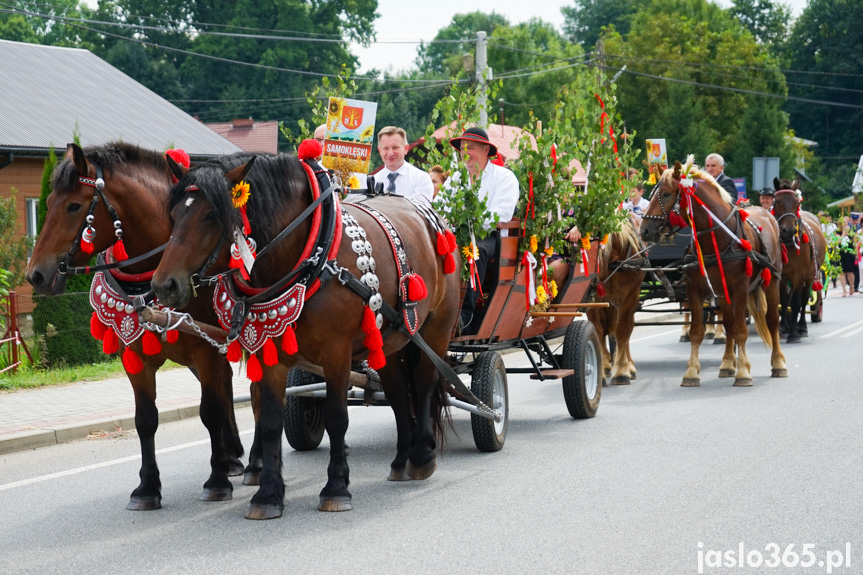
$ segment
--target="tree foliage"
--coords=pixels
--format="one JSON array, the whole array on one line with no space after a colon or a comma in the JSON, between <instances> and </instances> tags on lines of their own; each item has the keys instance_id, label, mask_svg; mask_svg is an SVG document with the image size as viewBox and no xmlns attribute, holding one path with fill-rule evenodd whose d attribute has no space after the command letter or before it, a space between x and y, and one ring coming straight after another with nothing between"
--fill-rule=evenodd
<instances>
[{"instance_id":1,"label":"tree foliage","mask_svg":"<svg viewBox=\"0 0 863 575\"><path fill-rule=\"evenodd\" d=\"M21 235L21 226L18 221L18 212L16 208L17 190L13 187L9 197L0 198L0 269L8 270L9 274L8 278L10 285L15 286L24 284L24 274L28 257L28 252L32 244L32 239L25 235Z\"/></svg>"},{"instance_id":2,"label":"tree foliage","mask_svg":"<svg viewBox=\"0 0 863 575\"><path fill-rule=\"evenodd\" d=\"M574 5L561 8L564 18L563 29L566 36L571 42L578 43L587 48L592 48L600 37L603 28L612 27L621 35L629 34L632 19L637 12L642 3L636 0L575 0Z\"/></svg>"}]
</instances>

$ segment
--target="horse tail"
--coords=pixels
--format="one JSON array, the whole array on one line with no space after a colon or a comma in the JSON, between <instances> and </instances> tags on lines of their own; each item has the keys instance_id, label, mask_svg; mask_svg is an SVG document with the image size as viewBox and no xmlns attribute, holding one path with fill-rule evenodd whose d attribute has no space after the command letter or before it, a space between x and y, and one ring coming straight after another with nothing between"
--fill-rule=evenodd
<instances>
[{"instance_id":1,"label":"horse tail","mask_svg":"<svg viewBox=\"0 0 863 575\"><path fill-rule=\"evenodd\" d=\"M453 423L446 393L446 380L438 371L437 376L437 383L432 392L430 412L433 434L441 450L445 445L447 428L454 429Z\"/></svg>"},{"instance_id":2,"label":"horse tail","mask_svg":"<svg viewBox=\"0 0 863 575\"><path fill-rule=\"evenodd\" d=\"M749 294L748 305L748 310L755 323L756 330L767 349L772 351L772 336L767 324L766 318L767 308L767 298L764 290L759 286L754 291Z\"/></svg>"}]
</instances>

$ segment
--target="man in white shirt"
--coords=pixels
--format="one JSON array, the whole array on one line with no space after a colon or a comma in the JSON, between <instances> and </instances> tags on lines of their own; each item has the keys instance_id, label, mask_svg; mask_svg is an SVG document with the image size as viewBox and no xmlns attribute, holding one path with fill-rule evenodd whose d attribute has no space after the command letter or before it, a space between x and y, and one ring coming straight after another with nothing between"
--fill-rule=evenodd
<instances>
[{"instance_id":1,"label":"man in white shirt","mask_svg":"<svg viewBox=\"0 0 863 575\"><path fill-rule=\"evenodd\" d=\"M313 138L321 144L322 148L322 152L320 156L316 159L319 163L322 159L323 155L323 149L325 141L326 131L327 127L325 123L317 127L314 132Z\"/></svg>"},{"instance_id":2,"label":"man in white shirt","mask_svg":"<svg viewBox=\"0 0 863 575\"><path fill-rule=\"evenodd\" d=\"M382 183L385 192L422 200L430 204L434 195L434 189L432 181L428 173L417 168L405 161L405 156L409 148L406 138L406 131L399 127L389 126L380 130L378 134L378 151L385 165L374 177L376 183Z\"/></svg>"},{"instance_id":3,"label":"man in white shirt","mask_svg":"<svg viewBox=\"0 0 863 575\"><path fill-rule=\"evenodd\" d=\"M480 282L485 278L487 263L497 249L499 234L495 227L493 214L497 214L499 222L504 223L512 220L519 195L519 185L516 176L508 169L490 162L490 158L497 155L497 148L489 140L486 131L477 127L466 129L462 136L450 140L451 145L459 150L467 168L471 179L482 178L478 193L481 200L485 198L488 212L483 224L484 229L493 231L485 239L476 241L479 257L475 263ZM461 312L460 322L463 334L470 324L475 310L478 293L468 286Z\"/></svg>"},{"instance_id":4,"label":"man in white shirt","mask_svg":"<svg viewBox=\"0 0 863 575\"><path fill-rule=\"evenodd\" d=\"M644 198L643 199L644 187L643 183L638 182L630 192L630 198L622 204L623 209L633 212L641 217L645 213L649 205L649 201Z\"/></svg>"}]
</instances>

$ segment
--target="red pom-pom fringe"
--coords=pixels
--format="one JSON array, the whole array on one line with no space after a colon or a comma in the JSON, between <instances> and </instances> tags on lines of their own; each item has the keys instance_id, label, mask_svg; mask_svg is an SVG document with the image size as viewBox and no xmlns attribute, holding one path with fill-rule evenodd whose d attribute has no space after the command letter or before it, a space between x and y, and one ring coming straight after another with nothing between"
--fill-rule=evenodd
<instances>
[{"instance_id":1,"label":"red pom-pom fringe","mask_svg":"<svg viewBox=\"0 0 863 575\"><path fill-rule=\"evenodd\" d=\"M268 338L265 343L263 347L263 360L265 365L272 367L278 363L278 351L275 344L272 339L273 338Z\"/></svg>"},{"instance_id":2,"label":"red pom-pom fringe","mask_svg":"<svg viewBox=\"0 0 863 575\"><path fill-rule=\"evenodd\" d=\"M178 341L179 337L179 330L170 330L166 332L166 341L170 344L174 344Z\"/></svg>"},{"instance_id":3,"label":"red pom-pom fringe","mask_svg":"<svg viewBox=\"0 0 863 575\"><path fill-rule=\"evenodd\" d=\"M364 309L361 327L364 333L368 334L373 330L377 329L375 313L374 313L369 306L364 306Z\"/></svg>"},{"instance_id":4,"label":"red pom-pom fringe","mask_svg":"<svg viewBox=\"0 0 863 575\"><path fill-rule=\"evenodd\" d=\"M298 345L293 324L290 324L282 336L282 350L289 355L293 355L298 352Z\"/></svg>"},{"instance_id":5,"label":"red pom-pom fringe","mask_svg":"<svg viewBox=\"0 0 863 575\"><path fill-rule=\"evenodd\" d=\"M802 235L802 243L804 244L809 243L810 239L807 233L805 231Z\"/></svg>"},{"instance_id":6,"label":"red pom-pom fringe","mask_svg":"<svg viewBox=\"0 0 863 575\"><path fill-rule=\"evenodd\" d=\"M685 219L675 212L671 212L668 217L669 223L673 226L679 228L684 228L689 226Z\"/></svg>"},{"instance_id":7,"label":"red pom-pom fringe","mask_svg":"<svg viewBox=\"0 0 863 575\"><path fill-rule=\"evenodd\" d=\"M409 278L407 283L408 299L410 301L420 301L428 296L428 292L426 284L423 279L419 274L413 273Z\"/></svg>"},{"instance_id":8,"label":"red pom-pom fringe","mask_svg":"<svg viewBox=\"0 0 863 575\"><path fill-rule=\"evenodd\" d=\"M787 264L789 260L788 259L787 249L785 245L783 244L782 243L781 250L782 256L782 260L783 264Z\"/></svg>"},{"instance_id":9,"label":"red pom-pom fringe","mask_svg":"<svg viewBox=\"0 0 863 575\"><path fill-rule=\"evenodd\" d=\"M823 285L820 281L816 281L812 286L812 290L817 292L822 290L823 289Z\"/></svg>"},{"instance_id":10,"label":"red pom-pom fringe","mask_svg":"<svg viewBox=\"0 0 863 575\"><path fill-rule=\"evenodd\" d=\"M368 360L368 364L370 368L377 370L382 369L386 364L386 359L383 352L381 348L370 351Z\"/></svg>"},{"instance_id":11,"label":"red pom-pom fringe","mask_svg":"<svg viewBox=\"0 0 863 575\"><path fill-rule=\"evenodd\" d=\"M452 254L448 253L445 257L444 262L444 274L450 274L456 272L456 267L454 258Z\"/></svg>"},{"instance_id":12,"label":"red pom-pom fringe","mask_svg":"<svg viewBox=\"0 0 863 575\"><path fill-rule=\"evenodd\" d=\"M229 345L227 349L226 358L229 362L234 363L239 362L242 358L242 349L238 341L234 339Z\"/></svg>"},{"instance_id":13,"label":"red pom-pom fringe","mask_svg":"<svg viewBox=\"0 0 863 575\"><path fill-rule=\"evenodd\" d=\"M241 259L232 257L229 263L229 267L233 269L239 269L242 277L247 281L249 281L250 277Z\"/></svg>"},{"instance_id":14,"label":"red pom-pom fringe","mask_svg":"<svg viewBox=\"0 0 863 575\"><path fill-rule=\"evenodd\" d=\"M382 337L375 320L375 315L369 306L365 306L362 324L362 328L366 336L364 344L370 351L368 363L372 369L380 369L386 364L385 357L382 352L383 342Z\"/></svg>"},{"instance_id":15,"label":"red pom-pom fringe","mask_svg":"<svg viewBox=\"0 0 863 575\"><path fill-rule=\"evenodd\" d=\"M314 160L321 156L323 152L323 147L319 141L314 139L304 139L301 143L298 149L297 157L301 160Z\"/></svg>"},{"instance_id":16,"label":"red pom-pom fringe","mask_svg":"<svg viewBox=\"0 0 863 575\"><path fill-rule=\"evenodd\" d=\"M741 221L745 221L744 222L748 219L749 215L747 211L741 209L739 211L741 219Z\"/></svg>"},{"instance_id":17,"label":"red pom-pom fringe","mask_svg":"<svg viewBox=\"0 0 863 575\"><path fill-rule=\"evenodd\" d=\"M94 250L94 246L93 243L87 241L82 238L80 242L80 247L83 252L88 254L92 254Z\"/></svg>"},{"instance_id":18,"label":"red pom-pom fringe","mask_svg":"<svg viewBox=\"0 0 863 575\"><path fill-rule=\"evenodd\" d=\"M261 380L263 376L262 367L259 360L255 354L251 354L247 362L247 377L253 382L257 382Z\"/></svg>"},{"instance_id":19,"label":"red pom-pom fringe","mask_svg":"<svg viewBox=\"0 0 863 575\"><path fill-rule=\"evenodd\" d=\"M449 252L455 251L457 248L457 243L455 235L451 231L447 229L444 234L448 243Z\"/></svg>"},{"instance_id":20,"label":"red pom-pom fringe","mask_svg":"<svg viewBox=\"0 0 863 575\"><path fill-rule=\"evenodd\" d=\"M114 258L116 262L124 261L129 259L122 239L118 239L114 244L112 253Z\"/></svg>"},{"instance_id":21,"label":"red pom-pom fringe","mask_svg":"<svg viewBox=\"0 0 863 575\"><path fill-rule=\"evenodd\" d=\"M763 281L763 285L765 289L766 288L769 287L771 279L771 273L769 269L766 268L762 270L761 275Z\"/></svg>"},{"instance_id":22,"label":"red pom-pom fringe","mask_svg":"<svg viewBox=\"0 0 863 575\"><path fill-rule=\"evenodd\" d=\"M184 167L189 168L190 166L190 158L188 154L182 149L170 149L166 151L166 155L170 156L173 160Z\"/></svg>"},{"instance_id":23,"label":"red pom-pom fringe","mask_svg":"<svg viewBox=\"0 0 863 575\"><path fill-rule=\"evenodd\" d=\"M116 353L119 349L119 339L117 334L113 328L107 328L103 340L103 352L106 354L111 354Z\"/></svg>"},{"instance_id":24,"label":"red pom-pom fringe","mask_svg":"<svg viewBox=\"0 0 863 575\"><path fill-rule=\"evenodd\" d=\"M364 341L364 344L368 349L373 350L381 348L383 346L383 342L381 333L379 329L375 328L374 330L368 332Z\"/></svg>"},{"instance_id":25,"label":"red pom-pom fringe","mask_svg":"<svg viewBox=\"0 0 863 575\"><path fill-rule=\"evenodd\" d=\"M751 243L747 240L742 238L741 243L742 248L746 250L747 251L751 251L752 249Z\"/></svg>"},{"instance_id":26,"label":"red pom-pom fringe","mask_svg":"<svg viewBox=\"0 0 863 575\"><path fill-rule=\"evenodd\" d=\"M143 362L139 355L127 346L122 356L122 361L124 368L128 374L135 375L141 372L143 368Z\"/></svg>"},{"instance_id":27,"label":"red pom-pom fringe","mask_svg":"<svg viewBox=\"0 0 863 575\"><path fill-rule=\"evenodd\" d=\"M443 233L437 232L437 239L436 248L438 255L443 256L453 251L449 249L449 243L446 237Z\"/></svg>"},{"instance_id":28,"label":"red pom-pom fringe","mask_svg":"<svg viewBox=\"0 0 863 575\"><path fill-rule=\"evenodd\" d=\"M596 287L596 289L597 295L601 297L606 296L607 292L604 286L603 282L599 281Z\"/></svg>"},{"instance_id":29,"label":"red pom-pom fringe","mask_svg":"<svg viewBox=\"0 0 863 575\"><path fill-rule=\"evenodd\" d=\"M751 277L753 272L753 266L750 258L748 256L745 262L745 274L749 277Z\"/></svg>"},{"instance_id":30,"label":"red pom-pom fringe","mask_svg":"<svg viewBox=\"0 0 863 575\"><path fill-rule=\"evenodd\" d=\"M145 355L156 355L160 353L162 348L161 343L153 332L147 330L144 332L142 340L143 346L143 351Z\"/></svg>"},{"instance_id":31,"label":"red pom-pom fringe","mask_svg":"<svg viewBox=\"0 0 863 575\"><path fill-rule=\"evenodd\" d=\"M104 325L98 317L97 313L94 311L91 316L90 327L90 332L93 338L102 341L108 328L105 324Z\"/></svg>"}]
</instances>

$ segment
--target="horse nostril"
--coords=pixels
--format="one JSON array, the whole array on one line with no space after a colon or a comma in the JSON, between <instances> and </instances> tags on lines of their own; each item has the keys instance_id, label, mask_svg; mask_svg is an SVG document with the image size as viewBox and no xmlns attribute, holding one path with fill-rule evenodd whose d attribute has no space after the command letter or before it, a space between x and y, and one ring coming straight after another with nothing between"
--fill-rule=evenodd
<instances>
[{"instance_id":1,"label":"horse nostril","mask_svg":"<svg viewBox=\"0 0 863 575\"><path fill-rule=\"evenodd\" d=\"M41 288L45 281L44 275L37 271L35 271L30 274L26 278L29 283L36 288Z\"/></svg>"}]
</instances>

